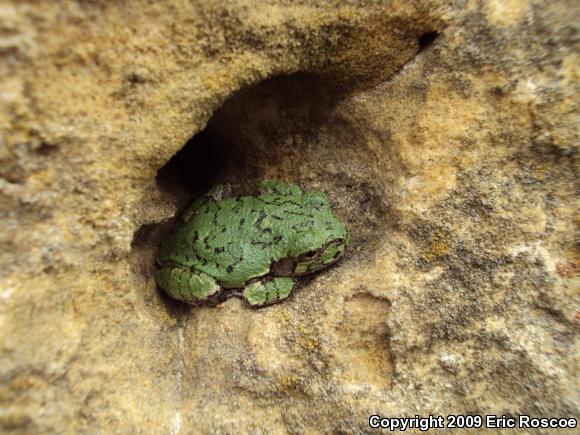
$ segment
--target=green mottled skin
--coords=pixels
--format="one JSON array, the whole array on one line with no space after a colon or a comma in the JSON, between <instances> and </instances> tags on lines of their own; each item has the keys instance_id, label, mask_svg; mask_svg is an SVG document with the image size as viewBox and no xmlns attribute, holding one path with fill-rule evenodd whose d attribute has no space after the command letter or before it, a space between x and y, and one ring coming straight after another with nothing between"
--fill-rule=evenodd
<instances>
[{"instance_id":1,"label":"green mottled skin","mask_svg":"<svg viewBox=\"0 0 580 435\"><path fill-rule=\"evenodd\" d=\"M348 243L347 227L334 216L327 196L321 192L303 192L296 186L278 181L262 181L260 188L261 195L253 196L222 198L228 186L216 186L210 193L193 203L185 213L181 221L162 245L158 261L160 267L156 275L157 283L172 297L194 304L217 304L232 296L241 297L252 306L261 306L277 302L285 298L292 292L294 285L293 277L308 274L330 265L341 257Z\"/></svg>"}]
</instances>

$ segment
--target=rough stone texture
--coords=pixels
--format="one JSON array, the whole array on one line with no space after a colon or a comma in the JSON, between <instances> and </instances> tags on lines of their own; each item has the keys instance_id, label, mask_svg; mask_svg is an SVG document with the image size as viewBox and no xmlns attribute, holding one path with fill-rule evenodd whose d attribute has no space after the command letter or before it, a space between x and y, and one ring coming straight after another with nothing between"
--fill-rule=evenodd
<instances>
[{"instance_id":1,"label":"rough stone texture","mask_svg":"<svg viewBox=\"0 0 580 435\"><path fill-rule=\"evenodd\" d=\"M202 1L129 2L105 1L28 2L13 0L0 4L0 431L20 433L297 433L366 431L369 414L402 416L459 413L532 414L538 416L578 416L577 370L579 301L578 182L578 3L573 1L492 0L488 1ZM218 308L190 308L169 300L157 291L152 277L156 247L171 225L170 219L191 197L216 182L229 181L238 193L249 193L267 176L326 191L352 232L352 246L340 265L306 280L289 302L254 311L232 299ZM166 164L195 134L202 131L176 157Z\"/></svg>"}]
</instances>

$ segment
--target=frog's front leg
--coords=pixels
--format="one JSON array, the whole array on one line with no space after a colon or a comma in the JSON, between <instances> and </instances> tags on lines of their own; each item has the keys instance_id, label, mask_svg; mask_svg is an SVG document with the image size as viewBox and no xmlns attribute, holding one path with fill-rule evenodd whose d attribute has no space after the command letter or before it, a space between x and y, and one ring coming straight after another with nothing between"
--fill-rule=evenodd
<instances>
[{"instance_id":1,"label":"frog's front leg","mask_svg":"<svg viewBox=\"0 0 580 435\"><path fill-rule=\"evenodd\" d=\"M212 277L200 271L176 266L163 266L156 273L156 281L161 288L172 297L191 304L201 304L206 303L215 304L219 303L219 297L223 290Z\"/></svg>"},{"instance_id":2,"label":"frog's front leg","mask_svg":"<svg viewBox=\"0 0 580 435\"><path fill-rule=\"evenodd\" d=\"M295 282L292 278L286 277L275 277L256 282L247 286L244 290L242 295L245 300L250 306L257 307L268 305L278 302L288 297L294 288Z\"/></svg>"}]
</instances>

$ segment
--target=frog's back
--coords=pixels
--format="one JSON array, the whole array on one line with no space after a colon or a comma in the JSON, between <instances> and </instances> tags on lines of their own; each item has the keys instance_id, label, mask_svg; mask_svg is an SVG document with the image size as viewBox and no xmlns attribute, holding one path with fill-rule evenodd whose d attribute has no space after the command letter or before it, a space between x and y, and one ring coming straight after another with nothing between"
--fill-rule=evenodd
<instances>
[{"instance_id":1,"label":"frog's back","mask_svg":"<svg viewBox=\"0 0 580 435\"><path fill-rule=\"evenodd\" d=\"M191 222L194 260L197 268L214 277L225 287L243 286L251 279L267 274L273 261L277 261L284 256L288 242L286 225L289 212L299 213L300 204L289 197L272 195L257 197L246 197L228 198L217 202L213 201L202 205L196 213Z\"/></svg>"}]
</instances>

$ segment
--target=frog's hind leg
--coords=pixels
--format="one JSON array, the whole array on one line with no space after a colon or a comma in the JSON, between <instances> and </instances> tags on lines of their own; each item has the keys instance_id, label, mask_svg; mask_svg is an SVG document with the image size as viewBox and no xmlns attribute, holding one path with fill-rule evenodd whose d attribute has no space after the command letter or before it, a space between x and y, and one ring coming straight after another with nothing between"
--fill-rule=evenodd
<instances>
[{"instance_id":1,"label":"frog's hind leg","mask_svg":"<svg viewBox=\"0 0 580 435\"><path fill-rule=\"evenodd\" d=\"M244 290L242 295L245 301L252 307L258 307L272 304L280 301L288 297L292 291L295 283L293 279L288 277L277 277L274 278L256 282L247 286Z\"/></svg>"},{"instance_id":2,"label":"frog's hind leg","mask_svg":"<svg viewBox=\"0 0 580 435\"><path fill-rule=\"evenodd\" d=\"M199 271L178 267L165 266L160 268L156 273L155 277L158 284L167 294L176 299L192 304L205 304L214 305L219 303L222 289L211 276Z\"/></svg>"}]
</instances>

